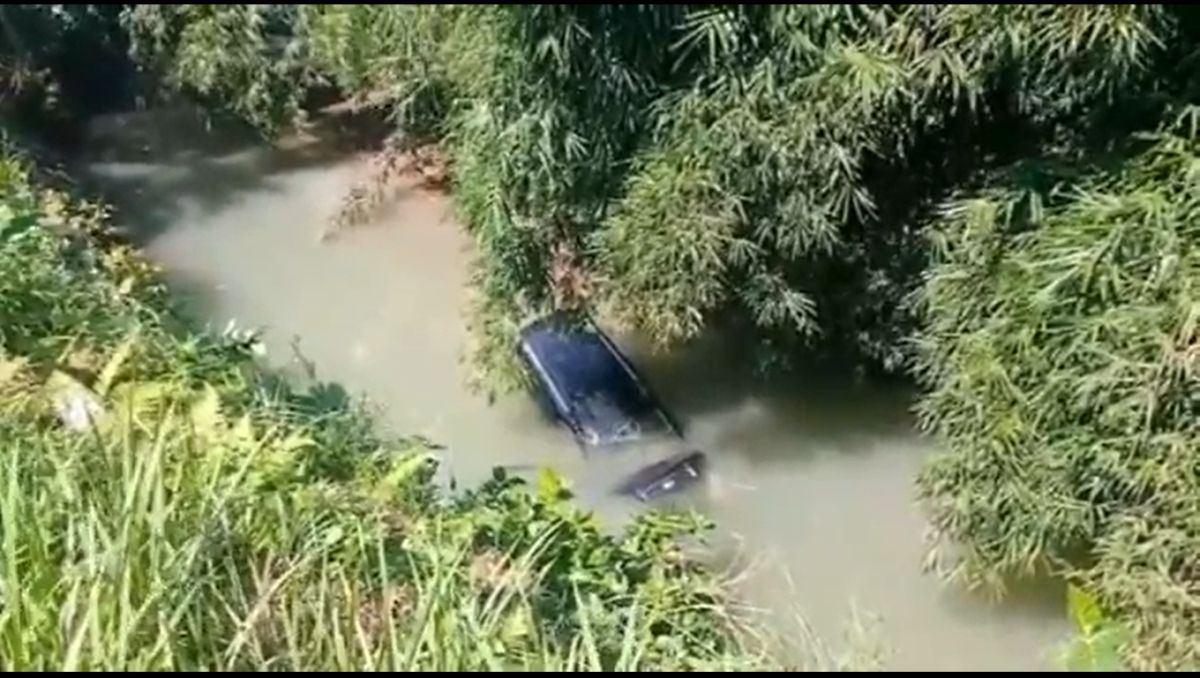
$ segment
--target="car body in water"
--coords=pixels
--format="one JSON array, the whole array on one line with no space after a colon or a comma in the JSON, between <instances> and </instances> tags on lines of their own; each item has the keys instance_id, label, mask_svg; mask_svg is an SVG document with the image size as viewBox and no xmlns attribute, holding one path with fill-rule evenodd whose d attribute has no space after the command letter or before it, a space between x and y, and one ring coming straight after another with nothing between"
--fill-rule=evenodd
<instances>
[{"instance_id":1,"label":"car body in water","mask_svg":"<svg viewBox=\"0 0 1200 678\"><path fill-rule=\"evenodd\" d=\"M653 462L629 476L617 486L619 491L644 501L685 488L700 478L703 470L704 453L687 448L680 427L661 405L632 364L609 337L590 320L555 314L530 323L521 330L517 350L533 378L535 394L545 413L568 428L585 455L600 454L608 455L625 454L631 447L653 458Z\"/></svg>"},{"instance_id":2,"label":"car body in water","mask_svg":"<svg viewBox=\"0 0 1200 678\"><path fill-rule=\"evenodd\" d=\"M644 502L649 502L661 496L681 490L700 480L705 470L707 459L702 451L685 449L671 455L663 460L652 463L626 478L618 487L618 491L635 497Z\"/></svg>"}]
</instances>

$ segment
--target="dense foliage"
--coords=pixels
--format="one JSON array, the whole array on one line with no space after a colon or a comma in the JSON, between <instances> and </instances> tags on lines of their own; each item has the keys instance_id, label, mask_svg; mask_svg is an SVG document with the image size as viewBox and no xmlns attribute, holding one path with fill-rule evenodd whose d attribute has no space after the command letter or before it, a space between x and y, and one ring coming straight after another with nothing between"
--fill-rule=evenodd
<instances>
[{"instance_id":1,"label":"dense foliage","mask_svg":"<svg viewBox=\"0 0 1200 678\"><path fill-rule=\"evenodd\" d=\"M1005 184L947 207L936 231L936 262L926 288L929 307L956 311L931 313L925 333L924 375L931 390L921 405L926 425L949 443L949 452L931 462L921 480L936 526L967 547L961 571L972 576L1032 568L1048 557L1070 568L1081 549L1090 549L1089 564L1076 572L1118 616L1130 620L1144 642L1137 658L1144 667L1200 665L1200 595L1196 554L1200 544L1200 140L1196 136L1196 110L1188 110L1179 126L1143 142L1150 145L1111 171L1099 171L1062 187L1046 180L1047 191Z\"/></svg>"},{"instance_id":2,"label":"dense foliage","mask_svg":"<svg viewBox=\"0 0 1200 678\"><path fill-rule=\"evenodd\" d=\"M503 476L470 493L444 497L433 484L431 456L420 440L380 439L361 408L330 398L331 387L294 392L252 367L253 336L191 334L175 320L152 270L131 249L106 237L104 210L31 185L23 164L6 155L0 163L0 597L0 666L5 670L441 670L570 669L694 670L762 667L737 642L746 621L726 605L720 582L682 554L677 538L704 528L693 516L645 516L616 536L601 531L590 517L572 506L555 477L543 476L535 491Z\"/></svg>"},{"instance_id":3,"label":"dense foliage","mask_svg":"<svg viewBox=\"0 0 1200 678\"><path fill-rule=\"evenodd\" d=\"M963 549L958 571L977 582L1047 564L1073 575L1134 634L1122 649L1135 666L1181 666L1198 661L1197 398L1195 158L1197 10L1157 5L561 6L186 5L133 7L124 14L136 55L151 74L274 133L333 92L396 123L386 154L436 140L449 157L456 202L476 242L475 360L494 385L513 382L511 339L519 322L550 307L586 308L637 328L664 346L686 340L719 323L750 328L772 360L822 352L916 375L929 390L920 407L923 421L948 447L923 473L919 484L936 526Z\"/></svg>"},{"instance_id":4,"label":"dense foliage","mask_svg":"<svg viewBox=\"0 0 1200 678\"><path fill-rule=\"evenodd\" d=\"M124 21L130 36L134 58L153 71L167 75L169 84L203 100L230 107L231 111L267 132L277 131L281 125L292 122L306 91L305 43L297 35L299 10L296 5L134 5L125 12Z\"/></svg>"},{"instance_id":5,"label":"dense foliage","mask_svg":"<svg viewBox=\"0 0 1200 678\"><path fill-rule=\"evenodd\" d=\"M1143 79L1141 68L1171 28L1171 17L1158 7L832 6L755 7L595 6L486 7L305 5L293 27L295 52L310 52L307 77L327 81L358 101L385 108L404 124L405 135L439 135L451 153L457 200L479 243L479 363L494 371L505 366L514 321L552 305L600 307L664 344L694 337L713 322L731 320L756 327L776 358L796 347L848 349L892 370L902 367L912 318L907 302L927 259L918 224L931 205L972 172L1006 160L1120 93L1132 93ZM206 92L212 72L270 74L254 63L275 60L265 36L238 43L245 57L220 47L229 39L175 29L176 39L146 41L171 77ZM158 35L190 13L203 13L189 31L222 21L241 26L244 12L271 14L270 6L231 6L220 10L136 8L132 24ZM226 104L236 111L258 111L252 92L230 79Z\"/></svg>"},{"instance_id":6,"label":"dense foliage","mask_svg":"<svg viewBox=\"0 0 1200 678\"><path fill-rule=\"evenodd\" d=\"M26 127L40 133L53 134L60 145L69 145L78 139L67 137L76 131L74 126L83 116L126 103L132 94L132 68L127 55L128 41L120 25L121 5L6 4L0 8L0 115L12 120L17 119Z\"/></svg>"}]
</instances>

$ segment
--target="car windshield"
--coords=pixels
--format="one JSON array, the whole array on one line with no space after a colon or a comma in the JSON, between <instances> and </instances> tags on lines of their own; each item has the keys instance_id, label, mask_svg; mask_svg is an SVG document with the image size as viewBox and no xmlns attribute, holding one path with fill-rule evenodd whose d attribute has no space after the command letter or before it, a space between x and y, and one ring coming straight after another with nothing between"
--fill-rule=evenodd
<instances>
[{"instance_id":1,"label":"car windshield","mask_svg":"<svg viewBox=\"0 0 1200 678\"><path fill-rule=\"evenodd\" d=\"M548 320L529 327L523 334L523 347L541 387L549 390L559 412L588 444L597 445L620 442L640 437L643 433L666 429L664 416L631 369L616 352L616 348L596 330L568 326Z\"/></svg>"}]
</instances>

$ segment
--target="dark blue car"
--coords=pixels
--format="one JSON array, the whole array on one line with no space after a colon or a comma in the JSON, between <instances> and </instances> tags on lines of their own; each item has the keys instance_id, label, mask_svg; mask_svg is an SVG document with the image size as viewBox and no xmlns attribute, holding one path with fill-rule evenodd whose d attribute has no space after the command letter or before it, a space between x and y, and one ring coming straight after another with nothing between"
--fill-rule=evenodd
<instances>
[{"instance_id":1,"label":"dark blue car","mask_svg":"<svg viewBox=\"0 0 1200 678\"><path fill-rule=\"evenodd\" d=\"M665 412L635 369L610 339L588 320L571 321L561 315L553 315L526 326L520 333L519 352L534 378L538 399L550 415L570 429L576 440L585 451L600 449L611 450L642 441L667 439L679 441L675 448L683 448L681 432L670 416ZM656 487L665 492L683 486L699 476L700 452L688 452L684 465L659 464L639 472L631 483L623 483L624 490L644 500L655 494L649 488Z\"/></svg>"},{"instance_id":2,"label":"dark blue car","mask_svg":"<svg viewBox=\"0 0 1200 678\"><path fill-rule=\"evenodd\" d=\"M555 315L530 324L521 331L520 353L533 375L542 404L558 420L566 425L585 449L611 447L659 434L678 436L676 427L649 392L641 378L609 338L592 323L585 321L570 322L563 316Z\"/></svg>"}]
</instances>

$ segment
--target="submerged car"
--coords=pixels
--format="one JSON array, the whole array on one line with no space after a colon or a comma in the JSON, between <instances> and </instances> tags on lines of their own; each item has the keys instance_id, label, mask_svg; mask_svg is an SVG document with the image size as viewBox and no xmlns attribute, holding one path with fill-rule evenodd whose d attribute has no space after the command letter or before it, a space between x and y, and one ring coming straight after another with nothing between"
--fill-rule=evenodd
<instances>
[{"instance_id":1,"label":"submerged car","mask_svg":"<svg viewBox=\"0 0 1200 678\"><path fill-rule=\"evenodd\" d=\"M527 325L520 333L519 354L532 375L538 399L547 413L570 430L585 453L595 450L613 451L642 443L658 447L665 441L671 443L666 447L678 451L684 444L679 427L658 402L634 367L607 335L589 320L572 321L563 315L553 315ZM621 490L644 500L682 488L700 477L703 453L689 450L684 457L660 460L634 474L621 485Z\"/></svg>"},{"instance_id":2,"label":"submerged car","mask_svg":"<svg viewBox=\"0 0 1200 678\"><path fill-rule=\"evenodd\" d=\"M695 450L687 450L675 454L668 458L645 467L627 478L618 488L621 493L631 495L645 502L666 494L685 488L701 478L706 462L705 453Z\"/></svg>"},{"instance_id":3,"label":"submerged car","mask_svg":"<svg viewBox=\"0 0 1200 678\"><path fill-rule=\"evenodd\" d=\"M521 331L519 351L534 379L539 398L546 410L570 429L580 445L586 449L609 448L657 435L680 436L676 426L649 391L640 376L609 338L590 321L571 322L563 316L555 315L528 325Z\"/></svg>"}]
</instances>

